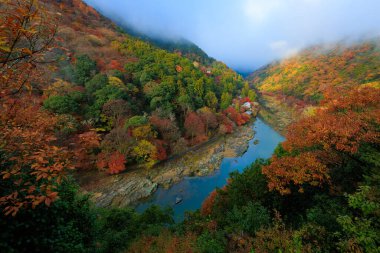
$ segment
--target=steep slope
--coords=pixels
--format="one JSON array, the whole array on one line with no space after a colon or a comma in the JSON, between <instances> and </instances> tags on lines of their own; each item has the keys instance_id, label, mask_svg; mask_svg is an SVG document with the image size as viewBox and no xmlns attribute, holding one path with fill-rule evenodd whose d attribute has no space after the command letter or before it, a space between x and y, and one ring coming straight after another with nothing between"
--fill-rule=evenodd
<instances>
[{"instance_id":1,"label":"steep slope","mask_svg":"<svg viewBox=\"0 0 380 253\"><path fill-rule=\"evenodd\" d=\"M269 121L273 121L275 125L279 125L282 130L292 119L297 119L303 115L312 113L314 106L319 106L322 101L330 100L330 98L340 93L345 93L351 90L355 87L363 86L379 87L380 83L380 41L379 38L351 45L337 44L333 46L317 46L306 49L295 56L278 62L275 62L256 71L248 77L249 82L261 93L261 103L267 108L263 110L264 115ZM278 122L279 118L282 122Z\"/></svg>"},{"instance_id":2,"label":"steep slope","mask_svg":"<svg viewBox=\"0 0 380 253\"><path fill-rule=\"evenodd\" d=\"M178 39L173 39L161 38L153 37L138 31L130 25L120 24L120 27L128 34L144 41L152 44L160 48L171 52L180 54L180 55L190 59L194 61L199 62L205 65L209 65L216 60L210 57L200 48L197 45L190 41L182 38ZM119 23L115 19L114 22Z\"/></svg>"},{"instance_id":3,"label":"steep slope","mask_svg":"<svg viewBox=\"0 0 380 253\"><path fill-rule=\"evenodd\" d=\"M56 61L54 71L46 71L46 78L54 84L43 87L44 108L60 116L63 126L68 125L73 127L60 129L60 142L69 144L72 134L83 132L83 129L95 129L101 139L100 151L97 155L97 167L116 173L125 169L124 163L151 166L157 161L166 159L168 155L184 151L189 146L206 141L209 137L221 133L231 132L234 125L239 125L247 121L247 114L243 115L240 106L244 101L232 100L240 94L244 84L243 78L222 63L209 59L206 54L193 44L181 41L178 45L150 39L145 42L126 33L91 7L79 0L58 0L54 1L43 1L51 16L58 19L57 46L48 56ZM85 167L90 167L95 158L87 158L89 163ZM150 42L170 50L167 51L157 47ZM229 107L235 102L235 107Z\"/></svg>"},{"instance_id":4,"label":"steep slope","mask_svg":"<svg viewBox=\"0 0 380 253\"><path fill-rule=\"evenodd\" d=\"M25 208L38 206L44 203L48 206L58 198L58 188L65 179L66 172L71 169L99 169L113 175L129 168L152 167L156 162L167 159L168 155L186 151L188 147L207 141L211 137L231 133L235 127L247 123L251 116L244 112L252 107L243 106L250 98L237 99L238 95L253 96L240 76L221 62L214 62L210 65L203 65L156 47L122 32L111 22L80 0L34 0L22 1L10 0L1 2L0 57L0 144L1 189L0 204L5 215L15 215Z\"/></svg>"}]
</instances>

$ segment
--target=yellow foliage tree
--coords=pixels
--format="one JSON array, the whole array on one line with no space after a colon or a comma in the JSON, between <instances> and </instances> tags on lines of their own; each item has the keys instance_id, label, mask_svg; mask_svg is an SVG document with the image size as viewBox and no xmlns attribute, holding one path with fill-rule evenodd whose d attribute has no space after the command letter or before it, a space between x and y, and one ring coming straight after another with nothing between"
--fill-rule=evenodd
<instances>
[{"instance_id":1,"label":"yellow foliage tree","mask_svg":"<svg viewBox=\"0 0 380 253\"><path fill-rule=\"evenodd\" d=\"M134 147L132 152L136 159L137 160L140 162L145 163L145 165L149 168L151 168L155 163L156 162L154 158L153 158L157 152L157 150L155 146L153 144L146 140L140 140L137 145L137 146Z\"/></svg>"}]
</instances>

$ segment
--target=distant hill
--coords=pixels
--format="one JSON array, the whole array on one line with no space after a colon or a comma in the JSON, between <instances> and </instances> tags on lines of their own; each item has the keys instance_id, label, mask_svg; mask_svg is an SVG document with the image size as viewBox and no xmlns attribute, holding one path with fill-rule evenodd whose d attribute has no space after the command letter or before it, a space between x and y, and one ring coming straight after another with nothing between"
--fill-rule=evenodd
<instances>
[{"instance_id":1,"label":"distant hill","mask_svg":"<svg viewBox=\"0 0 380 253\"><path fill-rule=\"evenodd\" d=\"M287 126L301 117L312 114L316 106L320 105L322 101L327 101L339 94L346 94L355 87L362 86L367 86L380 87L380 38L379 38L350 45L338 44L327 46L316 46L308 48L293 57L272 63L259 69L248 76L251 87L254 87L261 95L259 99L262 105L261 116L278 130L284 133Z\"/></svg>"},{"instance_id":2,"label":"distant hill","mask_svg":"<svg viewBox=\"0 0 380 253\"><path fill-rule=\"evenodd\" d=\"M216 60L207 55L204 51L195 44L188 40L183 38L177 39L168 39L155 37L138 31L131 26L123 24L119 26L128 34L135 37L152 44L160 48L173 52L179 53L183 56L191 60L199 62L205 65L209 65Z\"/></svg>"},{"instance_id":3,"label":"distant hill","mask_svg":"<svg viewBox=\"0 0 380 253\"><path fill-rule=\"evenodd\" d=\"M317 46L306 49L294 57L270 64L252 73L248 78L255 87L260 91L294 97L308 103L317 104L322 100L329 97L331 93L348 91L353 86L365 85L370 86L379 86L380 76L380 38L355 44L349 46L341 44L337 44L329 47Z\"/></svg>"}]
</instances>

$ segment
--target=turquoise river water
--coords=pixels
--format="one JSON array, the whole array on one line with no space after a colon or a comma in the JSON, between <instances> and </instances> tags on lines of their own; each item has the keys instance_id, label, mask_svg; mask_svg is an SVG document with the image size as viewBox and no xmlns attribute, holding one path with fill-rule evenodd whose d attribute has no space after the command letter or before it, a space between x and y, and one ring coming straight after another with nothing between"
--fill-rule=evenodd
<instances>
[{"instance_id":1,"label":"turquoise river water","mask_svg":"<svg viewBox=\"0 0 380 253\"><path fill-rule=\"evenodd\" d=\"M226 183L230 173L234 171L242 171L257 159L262 158L269 158L278 144L284 140L284 138L272 128L260 119L258 118L253 122L252 127L255 132L254 138L249 141L249 148L241 157L227 158L223 159L219 170L217 170L211 175L200 177L186 177L181 181L168 189L160 188L149 198L137 206L136 210L140 212L152 205L158 205L164 207L169 206L173 208L175 221L179 222L183 220L186 211L192 211L200 208L203 201L214 189L223 187ZM176 200L182 199L181 203L176 204Z\"/></svg>"}]
</instances>

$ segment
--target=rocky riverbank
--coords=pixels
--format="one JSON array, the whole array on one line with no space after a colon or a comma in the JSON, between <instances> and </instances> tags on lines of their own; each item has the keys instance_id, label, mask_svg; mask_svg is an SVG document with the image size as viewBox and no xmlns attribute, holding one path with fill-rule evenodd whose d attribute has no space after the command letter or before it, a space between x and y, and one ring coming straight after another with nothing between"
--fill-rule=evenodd
<instances>
[{"instance_id":1,"label":"rocky riverbank","mask_svg":"<svg viewBox=\"0 0 380 253\"><path fill-rule=\"evenodd\" d=\"M78 180L84 193L91 193L94 203L98 206L118 206L116 207L130 206L154 193L158 186L169 187L174 183L178 182L186 176L204 176L213 172L220 167L223 157L234 157L242 155L248 148L248 142L253 138L254 132L252 128L252 123L248 125L239 127L233 134L218 138L196 150L191 151L180 157L168 161L150 169L141 169L118 175L110 176L103 173L94 171L85 173L81 172L78 176Z\"/></svg>"},{"instance_id":2,"label":"rocky riverbank","mask_svg":"<svg viewBox=\"0 0 380 253\"><path fill-rule=\"evenodd\" d=\"M284 101L280 100L273 96L261 95L259 100L261 107L259 114L262 119L270 125L277 131L285 136L287 126L294 122L302 116L302 111L297 110L292 107L287 105Z\"/></svg>"}]
</instances>

